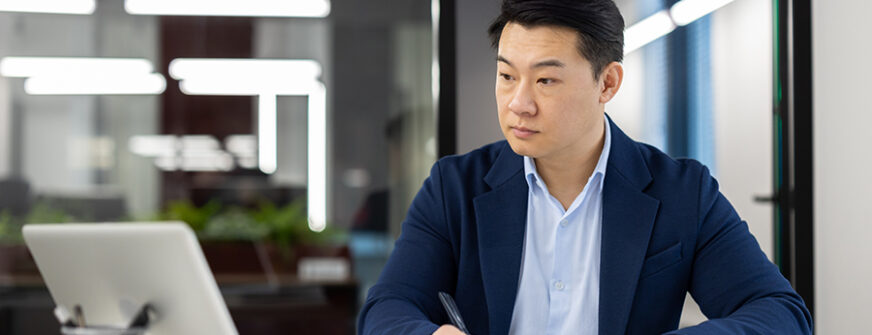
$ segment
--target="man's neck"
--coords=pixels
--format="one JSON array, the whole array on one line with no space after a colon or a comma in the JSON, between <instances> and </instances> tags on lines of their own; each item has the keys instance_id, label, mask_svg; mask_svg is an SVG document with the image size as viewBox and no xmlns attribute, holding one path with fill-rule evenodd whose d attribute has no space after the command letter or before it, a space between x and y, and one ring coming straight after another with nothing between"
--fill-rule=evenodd
<instances>
[{"instance_id":1,"label":"man's neck","mask_svg":"<svg viewBox=\"0 0 872 335\"><path fill-rule=\"evenodd\" d=\"M549 191L563 206L566 211L574 200L583 190L588 180L593 173L599 160L605 140L605 129L602 122L599 127L594 127L589 136L577 145L571 147L565 151L553 156L535 158L537 172L543 180Z\"/></svg>"}]
</instances>

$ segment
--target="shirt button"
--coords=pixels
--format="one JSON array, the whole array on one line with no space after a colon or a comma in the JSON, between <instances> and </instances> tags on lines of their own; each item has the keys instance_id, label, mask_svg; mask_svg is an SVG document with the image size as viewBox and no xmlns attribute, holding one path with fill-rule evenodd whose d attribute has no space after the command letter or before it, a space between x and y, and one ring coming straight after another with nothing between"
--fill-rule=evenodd
<instances>
[{"instance_id":1,"label":"shirt button","mask_svg":"<svg viewBox=\"0 0 872 335\"><path fill-rule=\"evenodd\" d=\"M561 220L560 223L560 224L562 227L566 227L568 225L568 221L564 219L565 220Z\"/></svg>"},{"instance_id":2,"label":"shirt button","mask_svg":"<svg viewBox=\"0 0 872 335\"><path fill-rule=\"evenodd\" d=\"M562 291L565 287L564 283L562 281L558 281L555 283L555 287L558 291Z\"/></svg>"}]
</instances>

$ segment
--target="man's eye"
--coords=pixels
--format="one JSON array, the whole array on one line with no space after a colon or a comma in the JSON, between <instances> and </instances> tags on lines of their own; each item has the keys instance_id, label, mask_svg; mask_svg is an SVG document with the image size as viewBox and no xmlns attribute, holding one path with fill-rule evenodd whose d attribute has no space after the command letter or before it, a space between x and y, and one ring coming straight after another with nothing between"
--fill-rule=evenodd
<instances>
[{"instance_id":1,"label":"man's eye","mask_svg":"<svg viewBox=\"0 0 872 335\"><path fill-rule=\"evenodd\" d=\"M551 84L555 81L553 79L547 78L541 78L537 81L540 83L547 85Z\"/></svg>"},{"instance_id":2,"label":"man's eye","mask_svg":"<svg viewBox=\"0 0 872 335\"><path fill-rule=\"evenodd\" d=\"M511 80L513 79L510 75L503 73L499 73L500 77L504 80Z\"/></svg>"}]
</instances>

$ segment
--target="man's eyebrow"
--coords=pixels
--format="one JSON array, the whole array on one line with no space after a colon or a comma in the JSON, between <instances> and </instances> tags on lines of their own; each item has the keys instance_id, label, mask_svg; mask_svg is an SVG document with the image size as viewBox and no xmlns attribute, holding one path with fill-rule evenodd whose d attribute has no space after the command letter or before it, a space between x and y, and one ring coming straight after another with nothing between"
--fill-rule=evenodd
<instances>
[{"instance_id":1,"label":"man's eyebrow","mask_svg":"<svg viewBox=\"0 0 872 335\"><path fill-rule=\"evenodd\" d=\"M555 59L551 59L547 60L541 61L533 65L532 68L551 67L557 67L561 68L565 67L565 64Z\"/></svg>"},{"instance_id":2,"label":"man's eyebrow","mask_svg":"<svg viewBox=\"0 0 872 335\"><path fill-rule=\"evenodd\" d=\"M534 70L536 68L547 67L557 67L561 68L566 67L564 63L558 60L554 59L550 59L541 61L531 66ZM497 56L497 61L505 63L510 66L514 67L514 65L509 61L502 56Z\"/></svg>"}]
</instances>

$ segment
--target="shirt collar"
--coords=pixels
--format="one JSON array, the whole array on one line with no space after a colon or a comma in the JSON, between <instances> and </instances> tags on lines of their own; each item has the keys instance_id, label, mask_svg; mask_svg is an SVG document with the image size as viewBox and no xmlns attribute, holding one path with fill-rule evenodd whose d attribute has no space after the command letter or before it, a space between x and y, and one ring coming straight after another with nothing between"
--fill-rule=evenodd
<instances>
[{"instance_id":1,"label":"shirt collar","mask_svg":"<svg viewBox=\"0 0 872 335\"><path fill-rule=\"evenodd\" d=\"M610 124L608 118L604 116L605 132L605 136L603 147L600 156L593 172L588 181L589 182L597 176L605 176L608 158L610 153L611 143L611 137ZM540 188L546 189L541 180L541 176L538 174L535 163L533 158L526 156L523 157L525 175L528 187L532 187L535 182Z\"/></svg>"}]
</instances>

